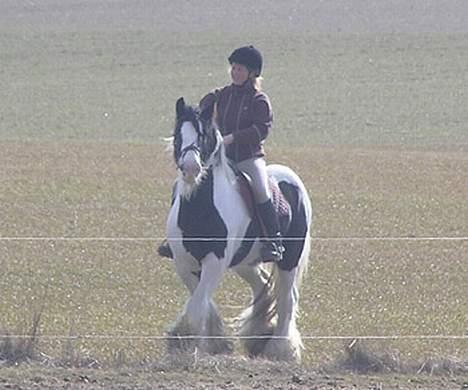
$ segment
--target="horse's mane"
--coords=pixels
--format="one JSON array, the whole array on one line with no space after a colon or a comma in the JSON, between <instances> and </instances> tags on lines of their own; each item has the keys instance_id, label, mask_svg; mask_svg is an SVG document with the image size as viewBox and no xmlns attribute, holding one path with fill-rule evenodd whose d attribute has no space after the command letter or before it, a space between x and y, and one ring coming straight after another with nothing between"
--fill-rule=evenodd
<instances>
[{"instance_id":1,"label":"horse's mane","mask_svg":"<svg viewBox=\"0 0 468 390\"><path fill-rule=\"evenodd\" d=\"M197 122L200 114L200 108L197 106L191 106L187 105L186 104L185 109L183 116L176 118L175 123L174 130L174 134L179 131L183 123L188 121L194 124Z\"/></svg>"}]
</instances>

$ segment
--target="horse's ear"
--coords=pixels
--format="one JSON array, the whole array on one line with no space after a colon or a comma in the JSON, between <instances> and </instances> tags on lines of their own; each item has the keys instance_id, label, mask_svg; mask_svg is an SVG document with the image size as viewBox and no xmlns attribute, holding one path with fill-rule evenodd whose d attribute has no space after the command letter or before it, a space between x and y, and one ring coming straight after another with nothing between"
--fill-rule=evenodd
<instances>
[{"instance_id":1,"label":"horse's ear","mask_svg":"<svg viewBox=\"0 0 468 390\"><path fill-rule=\"evenodd\" d=\"M184 114L186 110L186 105L183 97L181 97L177 100L176 105L176 114L177 118L181 118Z\"/></svg>"},{"instance_id":2,"label":"horse's ear","mask_svg":"<svg viewBox=\"0 0 468 390\"><path fill-rule=\"evenodd\" d=\"M202 119L207 120L207 121L212 119L214 110L214 103L207 106L203 107L202 112L201 110L200 116Z\"/></svg>"}]
</instances>

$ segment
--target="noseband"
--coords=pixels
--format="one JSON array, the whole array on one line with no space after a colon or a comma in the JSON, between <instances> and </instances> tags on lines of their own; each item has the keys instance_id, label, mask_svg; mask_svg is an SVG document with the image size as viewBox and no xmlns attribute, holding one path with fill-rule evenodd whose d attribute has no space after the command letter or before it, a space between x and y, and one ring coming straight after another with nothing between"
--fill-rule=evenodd
<instances>
[{"instance_id":1,"label":"noseband","mask_svg":"<svg viewBox=\"0 0 468 390\"><path fill-rule=\"evenodd\" d=\"M179 161L183 160L188 152L193 151L201 155L203 153L202 152L199 146L194 142L193 143L182 149L181 150L179 159L177 162L177 168L181 170L182 170L182 166L179 163Z\"/></svg>"}]
</instances>

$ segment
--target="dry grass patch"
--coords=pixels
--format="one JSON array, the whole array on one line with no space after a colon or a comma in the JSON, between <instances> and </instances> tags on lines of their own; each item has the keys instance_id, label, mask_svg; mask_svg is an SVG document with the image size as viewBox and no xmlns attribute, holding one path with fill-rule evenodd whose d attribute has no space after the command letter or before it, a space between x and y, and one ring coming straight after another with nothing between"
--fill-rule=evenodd
<instances>
[{"instance_id":1,"label":"dry grass patch","mask_svg":"<svg viewBox=\"0 0 468 390\"><path fill-rule=\"evenodd\" d=\"M351 372L362 375L395 373L408 375L411 374L425 374L451 377L468 375L468 356L464 359L456 357L446 356L435 356L420 360L414 360L402 359L399 351L376 350L371 345L360 340L355 339L344 346L344 352L339 356L330 364L324 367L324 371L336 373Z\"/></svg>"},{"instance_id":2,"label":"dry grass patch","mask_svg":"<svg viewBox=\"0 0 468 390\"><path fill-rule=\"evenodd\" d=\"M42 312L34 314L30 328L25 332L21 331L17 333L13 334L6 331L0 334L0 366L5 365L9 366L16 365L24 362L37 360L39 355L38 348L37 348L39 340L39 328Z\"/></svg>"}]
</instances>

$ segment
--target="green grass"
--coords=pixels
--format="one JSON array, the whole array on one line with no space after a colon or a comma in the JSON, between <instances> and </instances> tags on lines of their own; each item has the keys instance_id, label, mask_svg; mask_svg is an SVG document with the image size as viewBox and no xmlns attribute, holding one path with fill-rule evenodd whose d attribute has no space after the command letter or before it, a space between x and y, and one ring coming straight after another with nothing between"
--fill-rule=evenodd
<instances>
[{"instance_id":1,"label":"green grass","mask_svg":"<svg viewBox=\"0 0 468 390\"><path fill-rule=\"evenodd\" d=\"M265 53L264 87L271 97L275 114L275 126L271 141L277 143L301 144L304 140L312 144L334 144L467 147L468 140L464 125L468 120L465 108L468 102L464 92L467 55L462 49L468 37L462 34L385 34L375 35L313 34L306 31L265 33L238 35L225 32L222 39L210 32L193 32L189 41L186 33L170 33L158 31L94 32L77 32L5 33L0 36L0 49L6 54L2 61L3 71L0 76L3 80L0 98L7 103L0 108L0 139L88 140L145 142L154 143L171 132L175 100L182 95L195 104L208 90L228 83L226 55L241 41L254 40Z\"/></svg>"},{"instance_id":2,"label":"green grass","mask_svg":"<svg viewBox=\"0 0 468 390\"><path fill-rule=\"evenodd\" d=\"M13 333L24 328L32 314L44 307L39 334L68 336L81 335L108 336L112 338L82 338L71 342L74 347L101 361L112 361L123 354L130 361L160 356L164 349L163 340L147 340L144 336L162 336L183 305L186 294L170 263L157 257L155 251L159 236L163 236L173 170L169 156L162 157L162 147L153 145L86 143L8 143L3 145L0 161L5 168L2 175L3 236L146 237L151 241L2 241L0 287L2 291L0 327ZM314 241L311 268L302 288L300 328L305 336L463 335L468 319L464 288L468 272L466 260L467 243L463 241L443 242ZM307 154L303 148L271 148L271 157L294 167L303 177L314 201L315 218L313 232L314 237L344 237L462 235L466 230L468 211L464 197L465 184L455 173L466 168L465 154L456 152L430 152L310 147ZM369 341L385 350L397 350L406 358L420 359L435 355L464 356L466 341L404 340ZM248 288L233 275L227 277L216 297L223 315L228 319L238 315L249 300ZM344 341L306 340L305 363L310 364L331 359L343 350ZM41 339L39 347L52 356L62 353L64 341ZM126 335L144 337L140 339L125 339ZM435 177L443 185L434 188Z\"/></svg>"}]
</instances>

